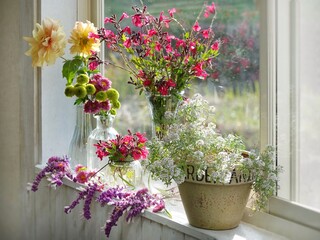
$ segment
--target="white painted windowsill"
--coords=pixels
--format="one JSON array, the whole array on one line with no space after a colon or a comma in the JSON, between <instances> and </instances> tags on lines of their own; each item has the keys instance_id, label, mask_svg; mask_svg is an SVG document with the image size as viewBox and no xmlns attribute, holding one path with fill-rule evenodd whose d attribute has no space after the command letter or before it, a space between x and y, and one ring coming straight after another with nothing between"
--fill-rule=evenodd
<instances>
[{"instance_id":1,"label":"white painted windowsill","mask_svg":"<svg viewBox=\"0 0 320 240\"><path fill-rule=\"evenodd\" d=\"M270 240L268 239L276 240L280 240L289 239L282 236L274 233L242 221L239 226L233 229L229 230L222 230L218 231L202 229L194 227L189 224L181 201L176 199L166 199L166 207L172 216L170 219L167 214L163 213L154 213L150 210L145 211L141 216L157 223L167 226L172 229L186 234L198 239L205 240L252 240ZM75 183L68 179L64 179L64 185L75 189L81 185ZM41 165L36 165L36 173L40 172L44 167ZM248 214L246 212L244 219L248 218Z\"/></svg>"}]
</instances>

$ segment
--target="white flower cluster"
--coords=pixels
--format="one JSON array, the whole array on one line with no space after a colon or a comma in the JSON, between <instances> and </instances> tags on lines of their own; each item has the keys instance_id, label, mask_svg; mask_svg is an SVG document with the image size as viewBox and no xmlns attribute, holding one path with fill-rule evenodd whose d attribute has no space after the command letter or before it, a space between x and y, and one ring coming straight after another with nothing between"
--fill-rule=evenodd
<instances>
[{"instance_id":1,"label":"white flower cluster","mask_svg":"<svg viewBox=\"0 0 320 240\"><path fill-rule=\"evenodd\" d=\"M204 174L206 180L215 183L227 184L231 182L233 173L236 169L247 176L254 176L253 189L258 196L255 202L258 209L262 209L266 204L268 199L274 192L277 186L277 176L280 169L274 167L273 148L267 148L265 152L258 154L245 151L245 146L241 138L231 134L224 136L217 132L215 122L214 115L215 109L205 100L198 94L192 98L180 105L174 117L167 115L168 118L172 117L168 133L161 141L155 139L149 144L150 152L149 158L150 162L149 168L154 178L159 179L169 185L173 180L179 183L183 182L186 176L186 170L191 164L196 169L194 178L203 179Z\"/></svg>"}]
</instances>

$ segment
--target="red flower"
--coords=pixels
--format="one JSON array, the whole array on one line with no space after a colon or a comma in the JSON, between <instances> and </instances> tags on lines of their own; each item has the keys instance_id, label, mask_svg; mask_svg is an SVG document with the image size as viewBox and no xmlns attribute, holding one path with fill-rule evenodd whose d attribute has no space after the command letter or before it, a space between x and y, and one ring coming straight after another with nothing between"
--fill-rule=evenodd
<instances>
[{"instance_id":1,"label":"red flower","mask_svg":"<svg viewBox=\"0 0 320 240\"><path fill-rule=\"evenodd\" d=\"M204 17L207 18L211 15L209 14L214 14L216 9L216 7L213 1L212 4L207 6L206 7L205 14L204 12Z\"/></svg>"},{"instance_id":2,"label":"red flower","mask_svg":"<svg viewBox=\"0 0 320 240\"><path fill-rule=\"evenodd\" d=\"M206 29L202 31L202 34L205 39L208 39L212 33L212 30L210 29Z\"/></svg>"},{"instance_id":3,"label":"red flower","mask_svg":"<svg viewBox=\"0 0 320 240\"><path fill-rule=\"evenodd\" d=\"M142 15L140 14L134 14L136 15L132 16L132 23L137 27L142 27L144 25L142 19Z\"/></svg>"},{"instance_id":4,"label":"red flower","mask_svg":"<svg viewBox=\"0 0 320 240\"><path fill-rule=\"evenodd\" d=\"M198 22L199 21L196 21L192 29L194 30L192 31L198 32L202 29L201 28Z\"/></svg>"},{"instance_id":5,"label":"red flower","mask_svg":"<svg viewBox=\"0 0 320 240\"><path fill-rule=\"evenodd\" d=\"M89 68L92 72L93 70L94 72L95 68L96 70L99 65L99 62L97 61L93 61L89 63Z\"/></svg>"},{"instance_id":6,"label":"red flower","mask_svg":"<svg viewBox=\"0 0 320 240\"><path fill-rule=\"evenodd\" d=\"M167 83L166 81L166 86L171 87L175 87L176 85L176 84L172 79L168 79Z\"/></svg>"},{"instance_id":7,"label":"red flower","mask_svg":"<svg viewBox=\"0 0 320 240\"><path fill-rule=\"evenodd\" d=\"M125 41L123 44L126 48L130 48L131 46L131 39L129 38L126 40Z\"/></svg>"},{"instance_id":8,"label":"red flower","mask_svg":"<svg viewBox=\"0 0 320 240\"><path fill-rule=\"evenodd\" d=\"M171 18L172 16L173 18L174 13L176 13L176 9L174 8L170 9L169 8L168 12Z\"/></svg>"},{"instance_id":9,"label":"red flower","mask_svg":"<svg viewBox=\"0 0 320 240\"><path fill-rule=\"evenodd\" d=\"M119 22L123 20L125 18L129 18L128 14L127 13L123 13L121 17L120 18Z\"/></svg>"},{"instance_id":10,"label":"red flower","mask_svg":"<svg viewBox=\"0 0 320 240\"><path fill-rule=\"evenodd\" d=\"M143 81L143 86L147 87L151 85L152 81L147 79Z\"/></svg>"},{"instance_id":11,"label":"red flower","mask_svg":"<svg viewBox=\"0 0 320 240\"><path fill-rule=\"evenodd\" d=\"M219 50L220 42L216 40L213 44L212 43L211 49L214 50L218 51Z\"/></svg>"},{"instance_id":12,"label":"red flower","mask_svg":"<svg viewBox=\"0 0 320 240\"><path fill-rule=\"evenodd\" d=\"M124 34L125 32L130 35L131 35L131 28L128 26L126 26L122 31Z\"/></svg>"},{"instance_id":13,"label":"red flower","mask_svg":"<svg viewBox=\"0 0 320 240\"><path fill-rule=\"evenodd\" d=\"M113 17L108 18L110 17L106 17L104 20L105 25L107 23L115 23L115 21Z\"/></svg>"},{"instance_id":14,"label":"red flower","mask_svg":"<svg viewBox=\"0 0 320 240\"><path fill-rule=\"evenodd\" d=\"M168 87L164 85L163 85L158 88L158 92L163 96L165 96L169 94Z\"/></svg>"},{"instance_id":15,"label":"red flower","mask_svg":"<svg viewBox=\"0 0 320 240\"><path fill-rule=\"evenodd\" d=\"M152 37L152 36L157 34L157 31L155 29L151 29L149 30L148 31L148 36L151 37Z\"/></svg>"}]
</instances>

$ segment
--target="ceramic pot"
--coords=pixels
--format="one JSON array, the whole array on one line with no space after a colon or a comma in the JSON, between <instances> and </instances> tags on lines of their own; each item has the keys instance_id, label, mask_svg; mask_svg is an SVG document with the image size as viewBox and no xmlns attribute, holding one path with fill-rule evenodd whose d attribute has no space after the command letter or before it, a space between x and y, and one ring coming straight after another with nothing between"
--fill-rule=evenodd
<instances>
[{"instance_id":1,"label":"ceramic pot","mask_svg":"<svg viewBox=\"0 0 320 240\"><path fill-rule=\"evenodd\" d=\"M230 181L230 183L224 184L209 183L201 179L200 181L187 179L184 183L178 185L181 198L189 223L193 226L206 229L219 230L231 229L238 226L242 218L250 194L252 183L251 179L241 177L234 181Z\"/></svg>"}]
</instances>

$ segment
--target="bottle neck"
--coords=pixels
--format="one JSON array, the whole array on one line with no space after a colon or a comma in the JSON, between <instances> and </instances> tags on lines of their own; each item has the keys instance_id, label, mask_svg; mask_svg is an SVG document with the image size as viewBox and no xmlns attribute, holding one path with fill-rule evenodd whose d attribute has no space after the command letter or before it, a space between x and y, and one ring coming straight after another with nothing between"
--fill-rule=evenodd
<instances>
[{"instance_id":1,"label":"bottle neck","mask_svg":"<svg viewBox=\"0 0 320 240\"><path fill-rule=\"evenodd\" d=\"M109 115L105 117L104 115L103 117L98 115L94 117L97 119L96 123L97 121L97 128L100 129L105 129L113 127L114 116Z\"/></svg>"}]
</instances>

